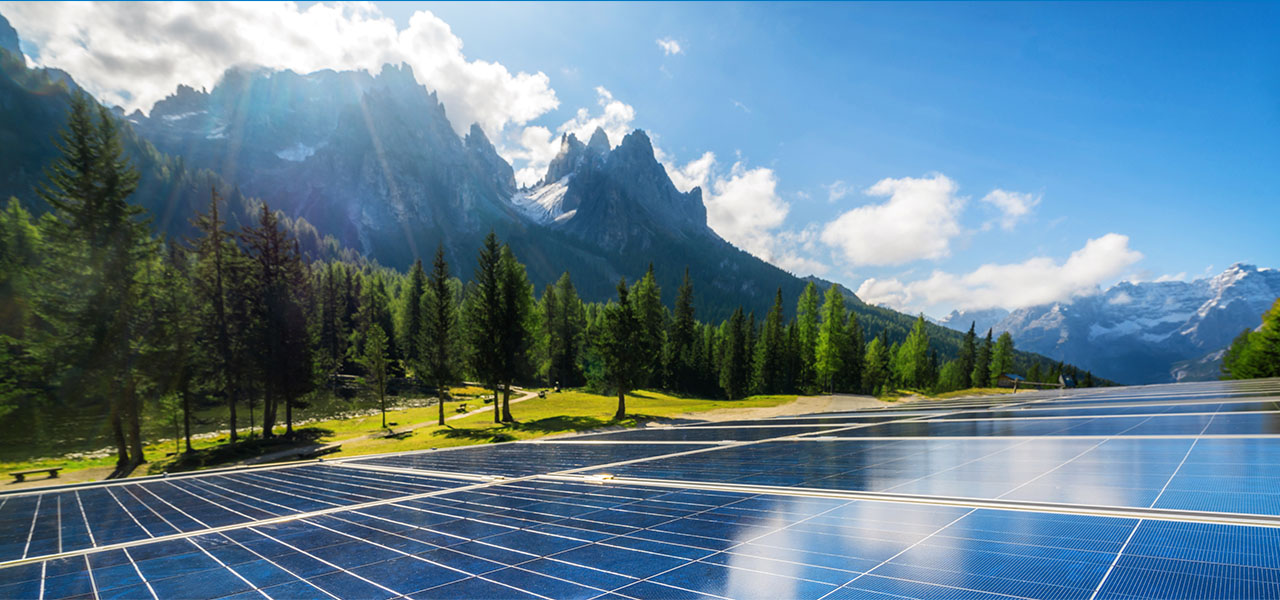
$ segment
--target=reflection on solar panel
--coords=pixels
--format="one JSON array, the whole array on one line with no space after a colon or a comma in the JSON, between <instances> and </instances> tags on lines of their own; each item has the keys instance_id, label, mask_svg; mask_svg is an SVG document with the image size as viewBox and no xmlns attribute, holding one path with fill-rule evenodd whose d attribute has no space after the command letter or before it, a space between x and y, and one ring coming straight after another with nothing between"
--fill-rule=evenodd
<instances>
[{"instance_id":1,"label":"reflection on solar panel","mask_svg":"<svg viewBox=\"0 0 1280 600\"><path fill-rule=\"evenodd\" d=\"M0 494L0 598L143 597L675 598L679 597L766 598L1280 598L1280 437L1274 434L1280 413L1266 396L1280 393L1280 380L1044 392L942 402L861 413L633 430L532 443L512 443L145 480Z\"/></svg>"}]
</instances>

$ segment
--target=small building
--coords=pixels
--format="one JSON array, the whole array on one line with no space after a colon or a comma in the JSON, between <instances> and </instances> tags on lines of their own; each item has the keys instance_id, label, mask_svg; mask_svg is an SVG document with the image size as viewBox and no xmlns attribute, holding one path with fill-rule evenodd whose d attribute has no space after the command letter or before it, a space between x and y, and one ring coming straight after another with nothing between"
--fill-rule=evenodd
<instances>
[{"instance_id":1,"label":"small building","mask_svg":"<svg viewBox=\"0 0 1280 600\"><path fill-rule=\"evenodd\" d=\"M1005 374L1001 374L997 379L997 387L1004 388L1011 388L1016 389L1026 383L1026 379L1023 376L1011 373L1007 373Z\"/></svg>"},{"instance_id":2,"label":"small building","mask_svg":"<svg viewBox=\"0 0 1280 600\"><path fill-rule=\"evenodd\" d=\"M1060 374L1058 380L1060 388L1075 388L1077 384L1073 376L1066 374Z\"/></svg>"}]
</instances>

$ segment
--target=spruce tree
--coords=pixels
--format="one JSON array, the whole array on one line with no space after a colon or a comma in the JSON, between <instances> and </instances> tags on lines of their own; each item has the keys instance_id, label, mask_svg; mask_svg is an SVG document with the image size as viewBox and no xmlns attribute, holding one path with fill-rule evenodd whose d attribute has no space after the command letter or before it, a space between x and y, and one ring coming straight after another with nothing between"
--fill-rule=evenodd
<instances>
[{"instance_id":1,"label":"spruce tree","mask_svg":"<svg viewBox=\"0 0 1280 600\"><path fill-rule=\"evenodd\" d=\"M964 336L960 345L957 368L960 374L958 381L960 386L954 389L966 389L970 387L977 387L971 381L977 357L976 336L975 331L976 322L971 321L971 326Z\"/></svg>"},{"instance_id":2,"label":"spruce tree","mask_svg":"<svg viewBox=\"0 0 1280 600\"><path fill-rule=\"evenodd\" d=\"M366 340L363 354L359 359L359 363L365 368L367 375L367 380L378 396L382 420L382 428L387 429L386 416L386 406L385 402L388 378L388 370L389 362L387 337L380 325L372 323L366 333Z\"/></svg>"},{"instance_id":3,"label":"spruce tree","mask_svg":"<svg viewBox=\"0 0 1280 600\"><path fill-rule=\"evenodd\" d=\"M582 380L581 357L583 350L586 326L586 314L584 304L578 295L569 274L565 272L557 282L554 291L558 310L555 321L550 329L553 336L550 373L554 384L562 386L575 386L580 384Z\"/></svg>"},{"instance_id":4,"label":"spruce tree","mask_svg":"<svg viewBox=\"0 0 1280 600\"><path fill-rule=\"evenodd\" d=\"M402 291L402 296L400 306L401 313L399 321L400 325L396 332L401 336L398 342L402 358L409 364L414 364L418 362L421 350L418 344L422 336L423 323L422 306L422 296L425 290L426 278L422 262L419 258L414 263L410 270L407 285Z\"/></svg>"},{"instance_id":5,"label":"spruce tree","mask_svg":"<svg viewBox=\"0 0 1280 600\"><path fill-rule=\"evenodd\" d=\"M50 342L57 347L50 353L67 357L81 377L61 389L94 400L105 400L108 406L108 420L117 450L117 467L111 478L126 475L144 460L140 427L140 402L136 392L135 351L138 299L134 268L146 253L150 241L141 208L126 201L138 186L139 173L124 155L117 123L107 108L95 105L83 92L72 95L67 125L55 143L61 155L45 170L48 183L40 186L36 193L53 208L56 219L50 226L53 276L72 287L62 288L66 295L41 304L40 311L47 321L63 324L63 332Z\"/></svg>"},{"instance_id":6,"label":"spruce tree","mask_svg":"<svg viewBox=\"0 0 1280 600\"><path fill-rule=\"evenodd\" d=\"M994 384L1000 375L1008 373L1012 373L1014 367L1013 360L1013 352L1014 348L1012 338L1009 332L1004 332L999 337L995 345L991 360L990 373L991 380ZM1060 368L1055 370L1061 373Z\"/></svg>"},{"instance_id":7,"label":"spruce tree","mask_svg":"<svg viewBox=\"0 0 1280 600\"><path fill-rule=\"evenodd\" d=\"M603 359L605 375L618 396L617 408L613 418L620 421L626 417L625 395L633 390L646 376L645 370L649 362L639 352L641 342L641 325L628 294L626 280L622 279L617 286L618 302L608 304L604 309L602 325L599 329L596 344Z\"/></svg>"},{"instance_id":8,"label":"spruce tree","mask_svg":"<svg viewBox=\"0 0 1280 600\"><path fill-rule=\"evenodd\" d=\"M738 307L727 321L722 324L719 379L720 387L730 400L737 400L746 396L750 382L751 363L748 351L748 341L747 320L742 307Z\"/></svg>"},{"instance_id":9,"label":"spruce tree","mask_svg":"<svg viewBox=\"0 0 1280 600\"><path fill-rule=\"evenodd\" d=\"M668 386L676 390L687 393L695 391L698 387L696 381L700 362L698 348L700 341L693 300L693 288L688 268L686 267L683 280L677 292L674 315L668 337L667 361L670 366L670 379Z\"/></svg>"},{"instance_id":10,"label":"spruce tree","mask_svg":"<svg viewBox=\"0 0 1280 600\"><path fill-rule=\"evenodd\" d=\"M500 297L496 346L498 353L498 379L503 389L502 420L508 422L514 421L510 411L511 386L517 381L530 376L533 370L532 352L538 326L538 315L534 307L533 291L524 266L516 259L509 246L504 245L500 251L499 272Z\"/></svg>"},{"instance_id":11,"label":"spruce tree","mask_svg":"<svg viewBox=\"0 0 1280 600\"><path fill-rule=\"evenodd\" d=\"M782 290L778 288L773 306L767 314L755 352L755 366L754 387L760 394L776 394L781 392L783 388L785 351L786 340L782 322Z\"/></svg>"},{"instance_id":12,"label":"spruce tree","mask_svg":"<svg viewBox=\"0 0 1280 600\"><path fill-rule=\"evenodd\" d=\"M887 366L888 360L887 351L880 337L878 336L873 338L871 342L867 344L864 360L863 390L867 393L875 395L880 393L888 378L888 370Z\"/></svg>"},{"instance_id":13,"label":"spruce tree","mask_svg":"<svg viewBox=\"0 0 1280 600\"><path fill-rule=\"evenodd\" d=\"M971 374L970 380L973 387L989 387L995 384L991 376L991 360L993 348L992 331L989 329L983 342L978 347L974 364L974 368Z\"/></svg>"},{"instance_id":14,"label":"spruce tree","mask_svg":"<svg viewBox=\"0 0 1280 600\"><path fill-rule=\"evenodd\" d=\"M438 424L443 426L445 422L444 404L448 398L448 388L457 378L457 351L458 325L457 306L448 265L445 259L443 244L438 247L434 260L432 272L426 284L422 298L423 325L418 344L420 351L419 364L414 368L437 388Z\"/></svg>"},{"instance_id":15,"label":"spruce tree","mask_svg":"<svg viewBox=\"0 0 1280 600\"><path fill-rule=\"evenodd\" d=\"M662 381L663 369L663 350L666 340L667 319L666 310L661 301L661 291L656 281L653 264L650 263L647 272L634 286L631 293L634 309L641 328L641 349L644 360L649 361L644 371L650 379L640 385L653 385Z\"/></svg>"},{"instance_id":16,"label":"spruce tree","mask_svg":"<svg viewBox=\"0 0 1280 600\"><path fill-rule=\"evenodd\" d=\"M502 373L498 345L502 323L500 319L502 304L501 273L501 248L495 234L491 231L486 237L477 258L477 264L464 306L466 339L468 343L471 370L483 385L493 391L494 423L501 421L499 406L499 384Z\"/></svg>"},{"instance_id":17,"label":"spruce tree","mask_svg":"<svg viewBox=\"0 0 1280 600\"><path fill-rule=\"evenodd\" d=\"M862 377L864 369L864 356L865 352L864 333L856 312L850 310L844 338L845 346L842 356L843 369L841 378L842 384L842 391L857 393L862 387Z\"/></svg>"},{"instance_id":18,"label":"spruce tree","mask_svg":"<svg viewBox=\"0 0 1280 600\"><path fill-rule=\"evenodd\" d=\"M815 373L819 384L827 391L833 391L833 382L844 367L841 361L845 344L846 324L846 314L843 295L833 284L827 290L821 310L822 319L819 328L815 356Z\"/></svg>"},{"instance_id":19,"label":"spruce tree","mask_svg":"<svg viewBox=\"0 0 1280 600\"><path fill-rule=\"evenodd\" d=\"M799 343L799 351L801 366L800 387L804 389L810 389L818 383L815 364L818 339L818 296L817 287L813 282L809 282L800 296L797 306L797 320Z\"/></svg>"}]
</instances>

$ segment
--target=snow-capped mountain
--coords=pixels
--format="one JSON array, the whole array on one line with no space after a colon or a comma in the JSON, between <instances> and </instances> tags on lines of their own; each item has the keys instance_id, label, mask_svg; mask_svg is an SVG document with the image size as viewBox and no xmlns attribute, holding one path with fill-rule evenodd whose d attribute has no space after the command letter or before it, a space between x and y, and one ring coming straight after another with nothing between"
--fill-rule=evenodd
<instances>
[{"instance_id":1,"label":"snow-capped mountain","mask_svg":"<svg viewBox=\"0 0 1280 600\"><path fill-rule=\"evenodd\" d=\"M1280 295L1280 270L1237 263L1216 276L1187 282L1175 281L1134 283L1121 282L1101 293L1064 302L1025 308L1008 313L992 325L995 332L1009 331L1020 348L1074 363L1111 379L1127 383L1146 383L1211 378L1216 376L1215 361L1221 358L1220 352L1242 330L1258 327L1261 315ZM954 329L965 330L971 320L992 319L1001 310L954 313L941 321Z\"/></svg>"}]
</instances>

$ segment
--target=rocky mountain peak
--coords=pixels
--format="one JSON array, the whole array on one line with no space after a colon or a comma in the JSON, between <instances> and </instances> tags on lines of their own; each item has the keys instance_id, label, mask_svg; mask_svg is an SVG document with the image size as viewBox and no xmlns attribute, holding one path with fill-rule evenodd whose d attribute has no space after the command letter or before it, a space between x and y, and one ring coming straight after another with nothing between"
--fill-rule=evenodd
<instances>
[{"instance_id":1,"label":"rocky mountain peak","mask_svg":"<svg viewBox=\"0 0 1280 600\"><path fill-rule=\"evenodd\" d=\"M602 155L608 154L611 149L611 145L607 135L602 128L597 127L590 138L587 144L587 149Z\"/></svg>"},{"instance_id":2,"label":"rocky mountain peak","mask_svg":"<svg viewBox=\"0 0 1280 600\"><path fill-rule=\"evenodd\" d=\"M25 59L20 49L18 33L10 24L4 16L0 14L0 49L4 50L10 53L25 64Z\"/></svg>"}]
</instances>

